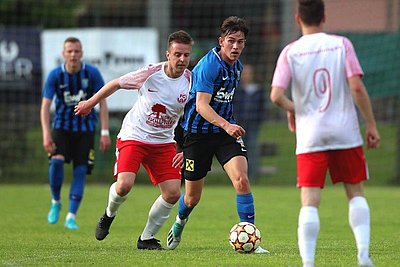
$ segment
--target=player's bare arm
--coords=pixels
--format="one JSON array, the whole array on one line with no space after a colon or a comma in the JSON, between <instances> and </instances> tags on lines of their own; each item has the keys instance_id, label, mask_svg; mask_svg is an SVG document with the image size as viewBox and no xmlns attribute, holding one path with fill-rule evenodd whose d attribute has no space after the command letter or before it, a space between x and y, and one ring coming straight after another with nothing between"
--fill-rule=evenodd
<instances>
[{"instance_id":1,"label":"player's bare arm","mask_svg":"<svg viewBox=\"0 0 400 267\"><path fill-rule=\"evenodd\" d=\"M285 91L284 88L278 87L272 87L270 98L273 103L277 105L281 108L287 111L288 127L290 131L295 132L296 129L295 120L294 104L292 100L291 100L285 95Z\"/></svg>"},{"instance_id":2,"label":"player's bare arm","mask_svg":"<svg viewBox=\"0 0 400 267\"><path fill-rule=\"evenodd\" d=\"M295 114L295 113L291 111L287 111L287 117L288 125L288 129L292 132L296 132Z\"/></svg>"},{"instance_id":3,"label":"player's bare arm","mask_svg":"<svg viewBox=\"0 0 400 267\"><path fill-rule=\"evenodd\" d=\"M52 100L47 98L42 98L42 101L40 114L42 130L43 143L43 147L45 151L49 153L53 153L55 148L55 144L54 143L51 135L50 122L50 108Z\"/></svg>"},{"instance_id":4,"label":"player's bare arm","mask_svg":"<svg viewBox=\"0 0 400 267\"><path fill-rule=\"evenodd\" d=\"M120 89L119 81L118 79L114 79L102 87L97 93L87 100L85 101L80 101L75 107L74 111L76 115L87 116L90 112L93 107L119 89Z\"/></svg>"},{"instance_id":5,"label":"player's bare arm","mask_svg":"<svg viewBox=\"0 0 400 267\"><path fill-rule=\"evenodd\" d=\"M220 116L219 116L209 104L211 100L212 95L208 93L201 92L197 92L196 103L196 111L205 119L211 123L221 128L227 132L231 136L235 138L241 137L245 134L245 130L241 126L234 124L230 123Z\"/></svg>"},{"instance_id":6,"label":"player's bare arm","mask_svg":"<svg viewBox=\"0 0 400 267\"><path fill-rule=\"evenodd\" d=\"M284 88L278 87L272 87L270 98L273 103L277 105L281 108L287 111L294 112L294 105L293 101L288 98L285 94L285 92Z\"/></svg>"},{"instance_id":7,"label":"player's bare arm","mask_svg":"<svg viewBox=\"0 0 400 267\"><path fill-rule=\"evenodd\" d=\"M376 126L376 124L370 99L365 86L360 76L354 76L348 79L348 80L352 95L356 105L358 108L365 122L366 126L366 138L367 148L377 148L380 143L380 136Z\"/></svg>"},{"instance_id":8,"label":"player's bare arm","mask_svg":"<svg viewBox=\"0 0 400 267\"><path fill-rule=\"evenodd\" d=\"M109 115L108 110L107 103L105 99L103 99L100 103L100 113L101 129L100 146L100 150L103 152L107 152L111 145L111 142L109 134Z\"/></svg>"}]
</instances>

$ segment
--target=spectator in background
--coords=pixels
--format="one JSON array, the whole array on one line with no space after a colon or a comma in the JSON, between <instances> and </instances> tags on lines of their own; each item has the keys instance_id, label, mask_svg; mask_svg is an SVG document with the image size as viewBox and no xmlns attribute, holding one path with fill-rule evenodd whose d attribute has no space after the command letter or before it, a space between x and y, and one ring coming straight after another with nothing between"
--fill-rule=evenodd
<instances>
[{"instance_id":1,"label":"spectator in background","mask_svg":"<svg viewBox=\"0 0 400 267\"><path fill-rule=\"evenodd\" d=\"M242 137L247 149L248 163L248 173L250 180L257 181L259 177L260 157L260 146L258 141L260 128L265 117L266 108L265 107L265 89L259 84L254 81L254 69L252 65L248 64L244 64L239 85L235 93L234 104L234 116L239 126L240 125L246 130L246 134Z\"/></svg>"},{"instance_id":2,"label":"spectator in background","mask_svg":"<svg viewBox=\"0 0 400 267\"><path fill-rule=\"evenodd\" d=\"M64 176L64 163L73 162L73 177L69 197L69 210L65 222L65 227L69 229L78 229L75 218L77 212L79 208L84 191L85 178L86 174L90 174L94 163L94 144L95 132L98 119L94 110L85 118L74 115L74 107L79 101L88 99L100 89L104 84L103 78L97 68L81 61L83 55L82 46L80 40L74 37L69 37L64 42L63 55L65 62L51 71L48 77L44 88L40 114L44 149L49 155L49 180L52 196L52 202L48 217L48 222L53 225L58 221L61 208L60 194ZM100 142L100 149L104 152L110 148L110 141L108 125L108 108L105 100L100 102L101 137ZM52 125L50 125L50 106L55 96L55 113L53 118Z\"/></svg>"}]
</instances>

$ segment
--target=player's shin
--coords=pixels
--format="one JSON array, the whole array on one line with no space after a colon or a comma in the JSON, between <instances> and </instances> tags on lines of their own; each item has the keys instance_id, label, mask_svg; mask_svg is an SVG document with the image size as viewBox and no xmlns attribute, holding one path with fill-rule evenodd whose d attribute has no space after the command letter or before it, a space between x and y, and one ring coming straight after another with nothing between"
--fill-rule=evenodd
<instances>
[{"instance_id":1,"label":"player's shin","mask_svg":"<svg viewBox=\"0 0 400 267\"><path fill-rule=\"evenodd\" d=\"M49 182L51 190L53 200L58 201L60 200L60 193L63 180L63 171L64 173L63 167L64 161L59 159L54 159L53 157L50 161L49 166Z\"/></svg>"},{"instance_id":2,"label":"player's shin","mask_svg":"<svg viewBox=\"0 0 400 267\"><path fill-rule=\"evenodd\" d=\"M368 204L365 198L360 196L352 198L349 202L349 223L354 234L357 246L358 252L358 257L359 261L361 260L365 260L369 259L370 230L370 212Z\"/></svg>"},{"instance_id":3,"label":"player's shin","mask_svg":"<svg viewBox=\"0 0 400 267\"><path fill-rule=\"evenodd\" d=\"M128 195L128 194L122 197L117 194L116 189L116 182L110 186L109 195L108 205L106 209L106 213L108 217L114 217L116 214L121 204L127 199Z\"/></svg>"},{"instance_id":4,"label":"player's shin","mask_svg":"<svg viewBox=\"0 0 400 267\"><path fill-rule=\"evenodd\" d=\"M194 207L192 208L190 208L185 204L184 199L184 194L181 194L179 201L178 214L179 219L184 220L188 218Z\"/></svg>"},{"instance_id":5,"label":"player's shin","mask_svg":"<svg viewBox=\"0 0 400 267\"><path fill-rule=\"evenodd\" d=\"M236 199L237 205L237 211L241 222L249 222L253 224L254 224L255 220L254 201L252 193L248 193L248 194L241 195L237 195Z\"/></svg>"},{"instance_id":6,"label":"player's shin","mask_svg":"<svg viewBox=\"0 0 400 267\"><path fill-rule=\"evenodd\" d=\"M174 205L167 202L163 199L161 195L155 200L149 212L148 219L145 227L141 235L141 240L147 240L153 238L158 232L164 224L165 222L169 217L170 212Z\"/></svg>"},{"instance_id":7,"label":"player's shin","mask_svg":"<svg viewBox=\"0 0 400 267\"><path fill-rule=\"evenodd\" d=\"M304 206L306 207L301 208L299 216L298 227L298 242L300 254L304 266L314 266L317 237L319 233L320 225L318 211L317 207L308 206Z\"/></svg>"}]
</instances>

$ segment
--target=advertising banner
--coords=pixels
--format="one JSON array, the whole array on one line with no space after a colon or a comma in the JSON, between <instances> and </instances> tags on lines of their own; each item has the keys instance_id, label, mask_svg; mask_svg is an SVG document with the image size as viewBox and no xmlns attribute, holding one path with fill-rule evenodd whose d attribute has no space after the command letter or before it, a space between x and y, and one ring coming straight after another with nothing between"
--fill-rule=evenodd
<instances>
[{"instance_id":1,"label":"advertising banner","mask_svg":"<svg viewBox=\"0 0 400 267\"><path fill-rule=\"evenodd\" d=\"M41 35L42 49L43 82L47 77L48 73L56 66L63 63L62 52L64 39L72 36L79 38L82 43L83 49L83 61L94 65L98 67L106 82L151 63L155 63L159 61L158 40L158 34L156 30L151 28L81 28L79 29L70 29L44 30ZM137 91L119 90L111 96L107 98L107 103L110 111L127 111L132 107L137 98Z\"/></svg>"},{"instance_id":2,"label":"advertising banner","mask_svg":"<svg viewBox=\"0 0 400 267\"><path fill-rule=\"evenodd\" d=\"M0 91L7 91L9 95L23 91L31 91L35 89L34 86L40 86L41 78L40 30L36 28L22 27L0 27ZM38 93L40 96L40 91Z\"/></svg>"}]
</instances>

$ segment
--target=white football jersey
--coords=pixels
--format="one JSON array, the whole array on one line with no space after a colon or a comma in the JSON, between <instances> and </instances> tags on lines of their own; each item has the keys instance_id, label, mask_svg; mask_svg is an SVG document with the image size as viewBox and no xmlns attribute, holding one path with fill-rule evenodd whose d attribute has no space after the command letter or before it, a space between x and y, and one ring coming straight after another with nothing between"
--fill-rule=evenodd
<instances>
[{"instance_id":1,"label":"white football jersey","mask_svg":"<svg viewBox=\"0 0 400 267\"><path fill-rule=\"evenodd\" d=\"M136 140L144 143L157 144L162 144L174 142L174 130L177 125L179 119L183 113L184 106L188 98L190 86L191 72L187 69L179 78L171 78L167 76L164 69L166 61L157 64L148 66L120 77L119 82L121 88L138 90L138 99L132 108L126 115L124 119L119 133L117 137L123 140Z\"/></svg>"},{"instance_id":2,"label":"white football jersey","mask_svg":"<svg viewBox=\"0 0 400 267\"><path fill-rule=\"evenodd\" d=\"M345 149L360 146L363 142L360 132L357 114L348 84L347 78L357 75L363 76L363 72L360 65L351 42L345 37L323 33L317 33L303 36L296 41L285 47L278 60L272 83L273 87L287 88L291 82L292 97L295 106L296 126L296 154L337 149Z\"/></svg>"}]
</instances>

